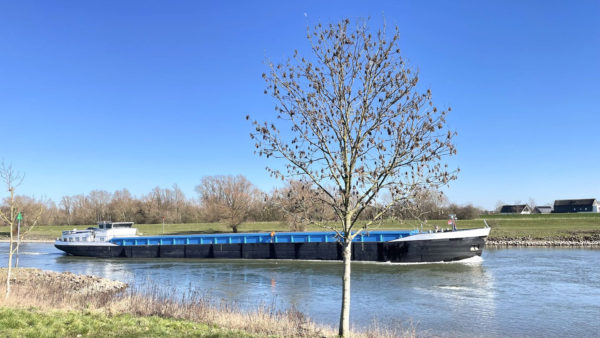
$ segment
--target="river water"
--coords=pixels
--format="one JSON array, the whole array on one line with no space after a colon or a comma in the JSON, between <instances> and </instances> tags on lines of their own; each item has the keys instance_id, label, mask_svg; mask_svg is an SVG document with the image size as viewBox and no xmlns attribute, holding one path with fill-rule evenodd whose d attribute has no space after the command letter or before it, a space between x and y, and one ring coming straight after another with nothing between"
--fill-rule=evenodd
<instances>
[{"instance_id":1,"label":"river water","mask_svg":"<svg viewBox=\"0 0 600 338\"><path fill-rule=\"evenodd\" d=\"M352 267L352 300L351 321L355 327L366 327L375 321L384 326L414 326L421 335L459 337L477 336L550 337L600 337L600 249L520 248L496 249L485 248L482 258L471 259L466 262L404 265L383 263L354 263ZM103 259L66 256L50 244L38 243L23 243L21 249L19 266L94 275L123 281L142 289L157 285L166 290L187 291L194 288L217 301L233 302L246 309L262 305L284 308L294 306L317 322L333 326L337 325L340 304L342 265L337 262L178 259ZM0 243L0 262L6 267L7 243Z\"/></svg>"}]
</instances>

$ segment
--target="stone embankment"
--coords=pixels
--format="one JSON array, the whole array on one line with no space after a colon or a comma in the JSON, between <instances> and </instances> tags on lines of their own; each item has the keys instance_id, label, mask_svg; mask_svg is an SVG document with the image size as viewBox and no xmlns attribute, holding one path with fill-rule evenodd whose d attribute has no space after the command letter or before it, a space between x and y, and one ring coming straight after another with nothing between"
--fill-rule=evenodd
<instances>
[{"instance_id":1,"label":"stone embankment","mask_svg":"<svg viewBox=\"0 0 600 338\"><path fill-rule=\"evenodd\" d=\"M72 294L86 295L109 292L115 292L123 290L127 288L127 284L122 282L103 278L95 276L74 274L70 272L62 272L62 273L31 268L15 268L11 274L11 282L15 285L50 285L61 289ZM7 272L5 267L0 270L0 280L5 281Z\"/></svg>"},{"instance_id":2,"label":"stone embankment","mask_svg":"<svg viewBox=\"0 0 600 338\"><path fill-rule=\"evenodd\" d=\"M486 240L486 246L491 247L600 247L600 240L543 240L521 239L504 239L500 240Z\"/></svg>"}]
</instances>

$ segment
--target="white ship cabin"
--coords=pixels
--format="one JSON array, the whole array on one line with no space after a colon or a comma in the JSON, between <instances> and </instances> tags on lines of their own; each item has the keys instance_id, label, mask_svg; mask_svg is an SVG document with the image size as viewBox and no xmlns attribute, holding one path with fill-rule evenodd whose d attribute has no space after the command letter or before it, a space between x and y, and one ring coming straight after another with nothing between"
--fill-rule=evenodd
<instances>
[{"instance_id":1,"label":"white ship cabin","mask_svg":"<svg viewBox=\"0 0 600 338\"><path fill-rule=\"evenodd\" d=\"M97 227L91 227L84 230L79 230L75 229L62 232L62 236L57 240L64 242L106 242L115 237L129 237L137 235L137 229L132 227L135 222L108 222L99 222Z\"/></svg>"}]
</instances>

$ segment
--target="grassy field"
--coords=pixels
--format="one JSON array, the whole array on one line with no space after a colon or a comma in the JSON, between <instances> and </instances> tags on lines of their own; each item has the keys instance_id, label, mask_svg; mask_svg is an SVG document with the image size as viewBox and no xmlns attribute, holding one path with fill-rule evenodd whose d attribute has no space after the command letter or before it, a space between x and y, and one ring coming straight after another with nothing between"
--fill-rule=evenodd
<instances>
[{"instance_id":1,"label":"grassy field","mask_svg":"<svg viewBox=\"0 0 600 338\"><path fill-rule=\"evenodd\" d=\"M488 219L488 223L492 228L490 239L494 240L511 239L556 240L590 241L595 240L600 240L600 214L552 214L548 215L521 215L495 216Z\"/></svg>"},{"instance_id":2,"label":"grassy field","mask_svg":"<svg viewBox=\"0 0 600 338\"><path fill-rule=\"evenodd\" d=\"M242 331L225 329L200 323L169 318L161 318L157 316L133 316L129 314L120 314L109 316L102 313L87 311L47 311L34 308L20 309L1 307L0 312L0 332L2 336L13 337L78 337L85 336L108 337L161 337L165 336L178 337L257 337L257 335L251 335Z\"/></svg>"},{"instance_id":3,"label":"grassy field","mask_svg":"<svg viewBox=\"0 0 600 338\"><path fill-rule=\"evenodd\" d=\"M600 214L550 214L544 215L537 214L533 215L490 215L484 216L493 229L489 238L493 240L510 239L559 240L600 240ZM165 224L165 234L197 234L230 232L230 228L220 223L197 223L193 224ZM84 229L88 226L38 226L28 234L27 239L46 240L53 240L60 236L61 231L75 228ZM278 222L251 222L243 224L239 227L239 232L268 232L272 231L279 232L288 231L288 225ZM399 221L387 220L377 228L381 230L415 229L419 223L415 221ZM162 224L142 224L136 226L143 235L158 235L163 233ZM459 220L457 224L458 228L473 228L483 226L483 218L470 220ZM430 220L424 225L423 230L431 229L436 225L443 227L448 227L446 220ZM8 239L8 232L6 227L0 229L0 239ZM324 231L322 227L315 225L308 227L307 231Z\"/></svg>"}]
</instances>

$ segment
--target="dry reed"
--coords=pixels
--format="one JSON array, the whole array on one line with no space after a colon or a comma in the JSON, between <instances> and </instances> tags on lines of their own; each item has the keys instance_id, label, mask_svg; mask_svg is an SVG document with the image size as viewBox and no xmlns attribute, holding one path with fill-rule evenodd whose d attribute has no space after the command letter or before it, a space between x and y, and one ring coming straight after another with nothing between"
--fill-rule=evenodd
<instances>
[{"instance_id":1,"label":"dry reed","mask_svg":"<svg viewBox=\"0 0 600 338\"><path fill-rule=\"evenodd\" d=\"M125 313L137 316L156 316L193 321L235 330L241 330L252 334L287 337L328 337L335 336L337 331L333 328L313 322L302 313L294 308L284 311L276 310L274 306L260 306L251 310L242 310L236 305L226 302L214 302L206 295L191 289L183 293L152 286L141 290L134 288L125 288L126 284L97 277L51 272L34 269L16 269L12 281L11 296L7 299L0 297L0 306L24 308L34 307L46 310L80 310L100 312L109 315L121 314ZM414 328L388 328L373 324L369 329L362 331L353 331L350 336L357 337L413 337L417 335ZM0 295L4 295L5 289L6 269L0 269Z\"/></svg>"}]
</instances>

